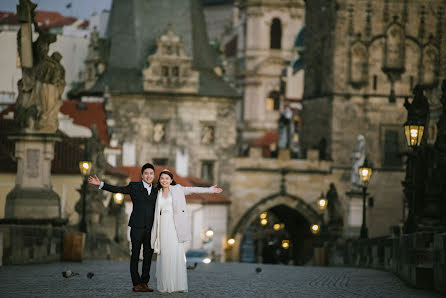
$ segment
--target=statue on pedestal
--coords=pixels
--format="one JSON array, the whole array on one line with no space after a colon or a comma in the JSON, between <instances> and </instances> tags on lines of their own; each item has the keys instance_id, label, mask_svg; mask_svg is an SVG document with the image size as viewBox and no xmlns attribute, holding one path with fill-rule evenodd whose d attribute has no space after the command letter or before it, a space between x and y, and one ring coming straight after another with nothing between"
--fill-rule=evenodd
<instances>
[{"instance_id":1,"label":"statue on pedestal","mask_svg":"<svg viewBox=\"0 0 446 298\"><path fill-rule=\"evenodd\" d=\"M17 10L17 17L20 23L20 29L17 35L17 44L22 72L22 77L18 82L18 95L15 106L14 119L16 132L9 135L9 139L15 141L15 157L17 161L17 170L15 187L7 194L5 208L5 218L24 219L47 219L56 220L60 219L61 213L60 196L52 189L51 178L51 164L54 157L54 143L61 140L56 133L58 126L58 115L61 102L61 96L65 86L65 71L60 62L62 57L57 51L48 57L50 43L56 42L56 35L43 31L34 19L36 5L29 0L20 0ZM33 43L32 32L33 25L39 36Z\"/></svg>"},{"instance_id":2,"label":"statue on pedestal","mask_svg":"<svg viewBox=\"0 0 446 298\"><path fill-rule=\"evenodd\" d=\"M360 191L361 189L361 180L359 174L359 169L362 165L364 163L365 157L365 139L363 135L358 135L357 138L357 143L355 148L352 153L351 158L352 162L351 179L352 187L352 191Z\"/></svg>"},{"instance_id":3,"label":"statue on pedestal","mask_svg":"<svg viewBox=\"0 0 446 298\"><path fill-rule=\"evenodd\" d=\"M19 94L16 102L14 119L16 126L20 130L34 131L46 133L56 133L58 126L58 122L57 115L59 111L61 103L61 96L65 87L65 71L60 62L62 57L60 53L55 52L50 56L48 56L50 44L56 42L56 35L42 30L34 19L34 9L37 6L28 0L21 0L17 8L17 13L21 26L17 36L18 48L22 70L22 78L18 83L18 88ZM32 24L39 35L36 41L32 43Z\"/></svg>"}]
</instances>

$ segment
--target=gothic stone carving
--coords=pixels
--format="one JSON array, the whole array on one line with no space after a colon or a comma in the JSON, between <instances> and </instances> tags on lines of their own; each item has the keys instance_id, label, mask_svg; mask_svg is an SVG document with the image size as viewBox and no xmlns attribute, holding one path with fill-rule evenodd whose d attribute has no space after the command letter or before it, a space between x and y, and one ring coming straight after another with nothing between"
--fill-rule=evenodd
<instances>
[{"instance_id":1,"label":"gothic stone carving","mask_svg":"<svg viewBox=\"0 0 446 298\"><path fill-rule=\"evenodd\" d=\"M192 58L186 55L184 44L181 37L174 32L171 26L168 26L165 34L160 36L157 40L157 52L147 58L148 67L143 70L144 86L144 91L155 92L192 93L198 93L199 74L198 71L192 70Z\"/></svg>"}]
</instances>

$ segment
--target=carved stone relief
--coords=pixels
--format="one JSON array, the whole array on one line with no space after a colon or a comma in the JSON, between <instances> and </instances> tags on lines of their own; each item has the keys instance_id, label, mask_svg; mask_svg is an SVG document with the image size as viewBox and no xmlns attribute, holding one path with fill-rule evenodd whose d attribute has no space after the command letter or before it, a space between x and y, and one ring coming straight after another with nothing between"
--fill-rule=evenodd
<instances>
[{"instance_id":1,"label":"carved stone relief","mask_svg":"<svg viewBox=\"0 0 446 298\"><path fill-rule=\"evenodd\" d=\"M181 37L174 32L172 27L168 26L166 33L160 36L157 40L157 51L152 55L147 58L148 67L143 70L144 86L144 91L184 93L198 93L199 72L192 69L192 58L186 55L185 46Z\"/></svg>"},{"instance_id":2,"label":"carved stone relief","mask_svg":"<svg viewBox=\"0 0 446 298\"><path fill-rule=\"evenodd\" d=\"M166 126L166 122L158 122L154 124L153 129L153 139L154 143L161 143L165 141L166 137L166 130L165 132Z\"/></svg>"},{"instance_id":3,"label":"carved stone relief","mask_svg":"<svg viewBox=\"0 0 446 298\"><path fill-rule=\"evenodd\" d=\"M350 82L352 86L358 88L362 86L367 84L368 72L368 54L367 47L362 42L358 41L352 45L351 52L350 75Z\"/></svg>"},{"instance_id":4,"label":"carved stone relief","mask_svg":"<svg viewBox=\"0 0 446 298\"><path fill-rule=\"evenodd\" d=\"M405 34L403 29L400 24L395 23L390 25L386 33L386 38L384 60L384 68L393 69L404 69L405 49Z\"/></svg>"}]
</instances>

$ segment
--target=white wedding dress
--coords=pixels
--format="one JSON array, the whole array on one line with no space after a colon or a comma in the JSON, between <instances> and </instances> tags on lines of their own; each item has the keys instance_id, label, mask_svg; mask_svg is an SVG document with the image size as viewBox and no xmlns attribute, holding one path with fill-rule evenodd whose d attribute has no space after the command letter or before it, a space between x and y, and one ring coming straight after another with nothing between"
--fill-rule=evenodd
<instances>
[{"instance_id":1,"label":"white wedding dress","mask_svg":"<svg viewBox=\"0 0 446 298\"><path fill-rule=\"evenodd\" d=\"M157 286L158 291L171 293L177 291L188 292L186 261L183 243L179 243L178 240L173 216L172 197L170 191L166 199L161 194L158 198L158 202L161 213L160 218L159 236L160 244L160 252L157 256L156 268Z\"/></svg>"}]
</instances>

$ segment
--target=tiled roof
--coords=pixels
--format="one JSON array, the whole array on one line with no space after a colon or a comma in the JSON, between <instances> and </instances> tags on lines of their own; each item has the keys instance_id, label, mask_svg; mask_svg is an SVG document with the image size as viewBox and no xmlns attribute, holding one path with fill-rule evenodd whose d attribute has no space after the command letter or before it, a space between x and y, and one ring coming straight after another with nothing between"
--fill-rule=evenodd
<instances>
[{"instance_id":1,"label":"tiled roof","mask_svg":"<svg viewBox=\"0 0 446 298\"><path fill-rule=\"evenodd\" d=\"M84 139L78 138L69 138L65 136L62 136L62 142L55 142L55 155L51 167L51 174L80 174L79 169L79 163L83 158L83 149L80 148L84 143ZM0 173L17 173L17 163L13 153L14 153L14 143L8 139L8 136L13 129L13 120L9 119L0 119ZM106 169L106 174L109 175L122 178L127 177L126 173L107 164Z\"/></svg>"},{"instance_id":2,"label":"tiled roof","mask_svg":"<svg viewBox=\"0 0 446 298\"><path fill-rule=\"evenodd\" d=\"M66 100L68 101L63 101L60 110L60 112L69 116L73 119L73 123L90 128L94 124L97 128L99 137L102 142L107 145L109 144L109 139L107 129L106 116L104 107L104 103L100 102L82 102L75 100ZM0 118L6 115L10 112L14 112L15 108L14 103L2 111L0 111Z\"/></svg>"},{"instance_id":3,"label":"tiled roof","mask_svg":"<svg viewBox=\"0 0 446 298\"><path fill-rule=\"evenodd\" d=\"M155 184L159 174L162 170L167 169L172 173L177 184L184 186L189 186L208 187L213 185L198 178L192 177L187 177L179 176L170 166L155 165ZM220 194L193 194L185 196L188 202L198 202L208 204L229 204L230 200ZM141 181L141 167L137 166L118 166L119 169L127 173L131 181Z\"/></svg>"},{"instance_id":4,"label":"tiled roof","mask_svg":"<svg viewBox=\"0 0 446 298\"><path fill-rule=\"evenodd\" d=\"M109 138L107 130L106 116L104 107L104 103L100 102L82 102L75 100L68 100L63 102L60 112L70 116L75 124L84 126L90 128L93 124L96 125L99 137L102 142L107 145L109 144Z\"/></svg>"},{"instance_id":5,"label":"tiled roof","mask_svg":"<svg viewBox=\"0 0 446 298\"><path fill-rule=\"evenodd\" d=\"M250 144L250 146L255 147L263 147L268 146L272 144L277 143L278 139L278 133L275 129L274 131L270 131L266 132L263 136L257 139Z\"/></svg>"},{"instance_id":6,"label":"tiled roof","mask_svg":"<svg viewBox=\"0 0 446 298\"><path fill-rule=\"evenodd\" d=\"M74 23L78 19L74 17L68 17L64 16L60 13L55 11L43 11L37 10L36 12L35 19L38 23L42 29L47 29L55 27L60 27ZM17 25L19 24L16 14L14 12L10 12L0 11L0 24Z\"/></svg>"}]
</instances>

